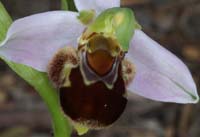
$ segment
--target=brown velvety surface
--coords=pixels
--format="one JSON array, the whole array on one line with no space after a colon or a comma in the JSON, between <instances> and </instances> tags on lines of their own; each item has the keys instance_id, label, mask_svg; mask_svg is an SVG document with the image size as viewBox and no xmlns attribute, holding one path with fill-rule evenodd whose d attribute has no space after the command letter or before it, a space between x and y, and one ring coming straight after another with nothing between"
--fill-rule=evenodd
<instances>
[{"instance_id":1,"label":"brown velvety surface","mask_svg":"<svg viewBox=\"0 0 200 137\"><path fill-rule=\"evenodd\" d=\"M125 88L123 79L121 77L120 70L119 72L119 76L115 84L113 89L109 90L102 82L98 82L87 86L84 84L82 76L79 68L77 68L72 70L70 77L71 83L71 87L62 87L60 90L60 97L61 105L64 111L72 120L87 124L91 127L96 128L100 128L103 126L107 126L111 124L117 120L123 112L127 103L127 99L123 96L125 93Z\"/></svg>"}]
</instances>

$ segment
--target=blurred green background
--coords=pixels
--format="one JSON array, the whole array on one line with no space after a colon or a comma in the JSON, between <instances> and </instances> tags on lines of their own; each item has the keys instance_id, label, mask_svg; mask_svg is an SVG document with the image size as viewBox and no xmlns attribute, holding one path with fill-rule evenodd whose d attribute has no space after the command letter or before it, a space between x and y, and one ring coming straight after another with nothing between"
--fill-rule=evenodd
<instances>
[{"instance_id":1,"label":"blurred green background","mask_svg":"<svg viewBox=\"0 0 200 137\"><path fill-rule=\"evenodd\" d=\"M191 71L199 89L200 89L200 0L123 0L122 5L133 9L137 19L142 26L144 31L150 36L179 57L186 63ZM200 103L195 105L183 105L151 101L135 95L130 95L128 105L122 117L111 127L105 130L91 131L82 137L200 137ZM51 137L52 135L51 122L50 117L44 104L38 94L23 80L16 75L4 62L0 60L0 137ZM60 0L1 0L12 17L14 19L16 19L36 13L60 9ZM72 137L77 137L76 133L73 133Z\"/></svg>"}]
</instances>

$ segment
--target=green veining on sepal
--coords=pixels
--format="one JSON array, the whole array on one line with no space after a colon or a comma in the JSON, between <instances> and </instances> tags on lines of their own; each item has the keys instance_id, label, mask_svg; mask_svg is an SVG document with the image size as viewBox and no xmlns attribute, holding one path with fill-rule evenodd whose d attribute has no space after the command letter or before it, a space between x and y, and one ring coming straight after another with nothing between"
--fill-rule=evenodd
<instances>
[{"instance_id":1,"label":"green veining on sepal","mask_svg":"<svg viewBox=\"0 0 200 137\"><path fill-rule=\"evenodd\" d=\"M190 96L194 103L198 103L199 101L199 96L197 95L192 94L191 92L185 89L182 85L175 81L170 78L168 78L172 81L180 88L186 93Z\"/></svg>"},{"instance_id":2,"label":"green veining on sepal","mask_svg":"<svg viewBox=\"0 0 200 137\"><path fill-rule=\"evenodd\" d=\"M58 94L56 90L55 90L50 82L46 73L39 72L30 67L20 64L15 63L7 60L6 58L2 57L0 57L0 59L3 59L10 67L13 71L14 71L21 77L25 80L32 86L33 86L42 98L43 100L46 104L51 115L54 132L54 137L70 137L71 133L71 127L68 122L68 121L62 112L60 106ZM3 40L5 39L7 31L12 22L12 20L7 12L3 6L0 1L0 27L0 39Z\"/></svg>"},{"instance_id":3,"label":"green veining on sepal","mask_svg":"<svg viewBox=\"0 0 200 137\"><path fill-rule=\"evenodd\" d=\"M84 11L80 11L78 18L84 25L89 25L87 24L91 23L95 16L95 11L93 10L82 10Z\"/></svg>"},{"instance_id":4,"label":"green veining on sepal","mask_svg":"<svg viewBox=\"0 0 200 137\"><path fill-rule=\"evenodd\" d=\"M132 10L128 8L112 8L104 11L100 14L92 24L88 27L87 31L91 32L102 33L107 36L113 37L117 39L120 44L123 51L128 51L130 41L134 33L134 30L140 28L140 26L137 22L134 16L134 14Z\"/></svg>"}]
</instances>

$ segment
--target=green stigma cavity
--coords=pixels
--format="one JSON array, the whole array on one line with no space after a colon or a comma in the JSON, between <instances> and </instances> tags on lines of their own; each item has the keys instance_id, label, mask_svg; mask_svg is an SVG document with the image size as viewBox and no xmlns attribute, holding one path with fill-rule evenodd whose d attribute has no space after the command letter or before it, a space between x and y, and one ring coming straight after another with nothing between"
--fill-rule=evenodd
<instances>
[{"instance_id":1,"label":"green stigma cavity","mask_svg":"<svg viewBox=\"0 0 200 137\"><path fill-rule=\"evenodd\" d=\"M92 33L96 33L100 34L101 33L106 37L112 37L112 38L117 40L117 41L121 47L120 48L125 52L127 52L129 48L129 44L134 33L135 28L136 29L140 29L141 27L137 22L135 18L134 14L132 10L127 8L117 8L119 7L115 8L108 9L104 11L90 24L89 24L87 29L85 33L86 37L92 34ZM79 18L80 19L81 19L80 15Z\"/></svg>"}]
</instances>

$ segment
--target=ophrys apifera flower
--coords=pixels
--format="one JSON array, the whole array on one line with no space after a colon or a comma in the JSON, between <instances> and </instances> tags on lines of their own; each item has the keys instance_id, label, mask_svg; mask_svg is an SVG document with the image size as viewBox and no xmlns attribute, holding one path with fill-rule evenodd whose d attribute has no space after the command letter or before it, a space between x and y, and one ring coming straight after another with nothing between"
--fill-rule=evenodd
<instances>
[{"instance_id":1,"label":"ophrys apifera flower","mask_svg":"<svg viewBox=\"0 0 200 137\"><path fill-rule=\"evenodd\" d=\"M196 86L188 69L184 63L171 53L147 36L140 28L134 17L132 10L125 8L119 8L121 2L117 0L110 0L106 1L94 0L89 1L75 0L75 4L80 12L80 16L78 13L65 11L56 11L38 14L27 17L17 20L11 25L6 38L1 44L0 51L0 55L11 61L29 66L39 71L47 72L51 81L59 91L61 106L67 116L73 121L87 126L91 128L99 128L107 126L116 121L123 111L127 102L126 96L127 92L135 93L153 100L169 102L186 103L196 103L199 98L197 94Z\"/></svg>"}]
</instances>

